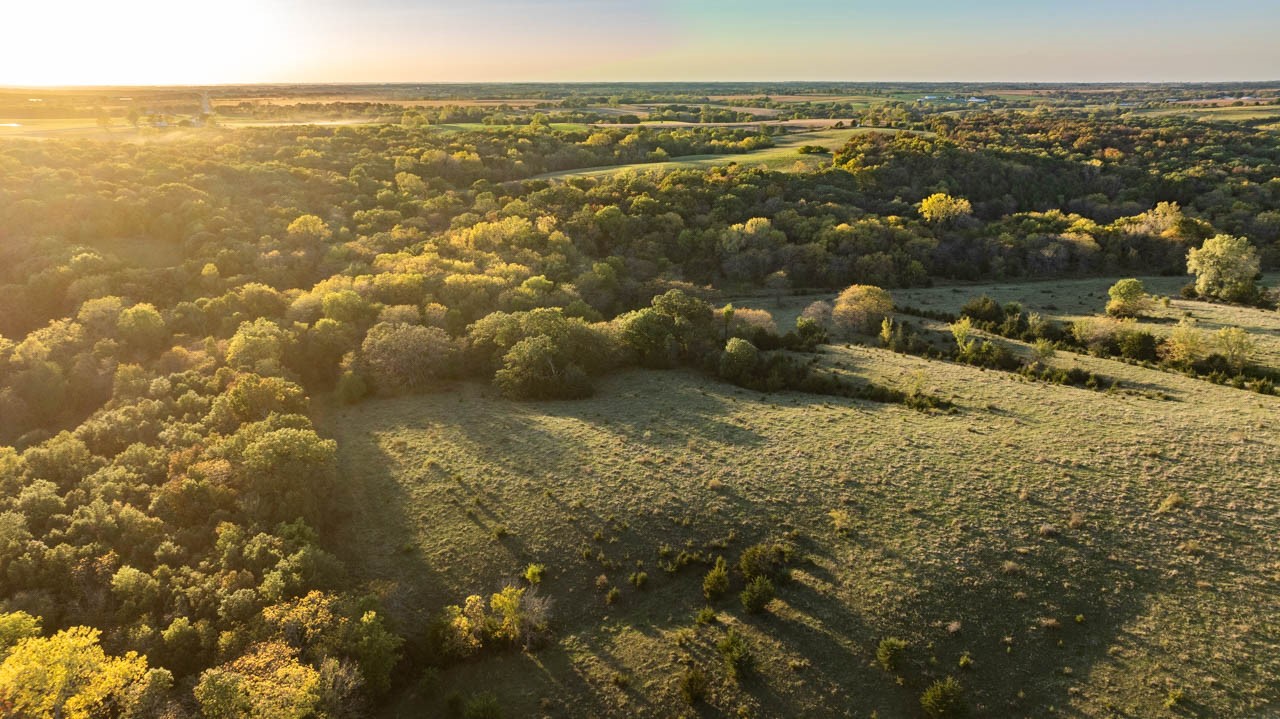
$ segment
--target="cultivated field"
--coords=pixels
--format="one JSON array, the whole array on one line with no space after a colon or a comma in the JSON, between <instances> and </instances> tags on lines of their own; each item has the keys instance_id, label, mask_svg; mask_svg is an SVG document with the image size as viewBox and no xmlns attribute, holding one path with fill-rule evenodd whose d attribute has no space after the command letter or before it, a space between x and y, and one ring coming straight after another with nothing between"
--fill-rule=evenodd
<instances>
[{"instance_id":1,"label":"cultivated field","mask_svg":"<svg viewBox=\"0 0 1280 719\"><path fill-rule=\"evenodd\" d=\"M918 694L933 679L956 675L976 716L1263 716L1280 700L1280 576L1274 520L1280 507L1280 400L1156 370L1061 352L1054 358L1150 391L1146 397L1030 382L1009 374L856 346L826 348L820 364L894 387L916 383L956 404L956 412L923 414L903 407L789 393L764 396L684 372L631 371L601 382L596 397L581 401L514 404L473 383L437 394L328 409L323 425L339 440L341 471L351 493L349 529L338 545L393 610L403 632L421 635L431 619L420 610L492 592L536 562L548 567L540 589L555 602L555 639L540 651L492 656L455 666L401 696L388 717L440 712L450 692L496 691L510 716L672 716L688 712L677 683L687 665L701 666L712 679L707 715L917 717ZM715 603L716 623L696 624L706 561L722 554L732 563L753 542L785 537L797 547L792 577L762 615L745 614L735 595L743 583L735 573L731 595ZM948 309L980 291L1066 316L1097 307L1092 284L1045 283L898 292L901 303ZM730 626L748 639L756 666L739 681L729 679L715 647ZM1280 335L1280 314L1222 308L1271 343ZM875 649L885 636L907 640L906 660L894 673L876 664ZM682 549L700 557L680 570L663 569ZM831 511L843 511L849 531L835 531ZM642 590L627 582L637 570L649 576ZM606 605L604 588L620 588L618 602ZM1216 309L1197 304L1186 309L1209 318Z\"/></svg>"}]
</instances>

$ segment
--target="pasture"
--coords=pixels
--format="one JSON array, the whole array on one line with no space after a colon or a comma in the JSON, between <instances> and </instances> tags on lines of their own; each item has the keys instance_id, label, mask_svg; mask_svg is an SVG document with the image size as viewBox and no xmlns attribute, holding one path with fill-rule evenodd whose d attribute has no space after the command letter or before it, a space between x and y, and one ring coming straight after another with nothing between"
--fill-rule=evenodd
<instances>
[{"instance_id":1,"label":"pasture","mask_svg":"<svg viewBox=\"0 0 1280 719\"><path fill-rule=\"evenodd\" d=\"M686 667L699 666L711 679L704 716L917 717L923 686L948 674L959 678L974 716L1236 716L1262 712L1280 698L1280 576L1273 519L1280 508L1280 400L1156 370L1061 351L1053 359L1154 391L1150 397L1029 382L1015 375L858 346L829 346L819 356L820 366L899 388L916 382L957 405L951 414L794 393L761 395L683 371L631 371L605 379L590 400L512 404L485 386L467 383L441 393L325 408L322 426L340 442L340 470L350 491L348 528L336 544L391 609L403 632L421 638L432 618L421 610L495 591L534 562L548 567L539 589L554 601L555 637L541 651L489 654L427 677L397 699L385 716L406 717L441 711L451 692L496 691L509 716L674 716L690 712L678 686ZM746 546L782 538L797 548L790 576L763 614L746 614L736 596L743 584L735 571L730 596L713 603L714 623L695 623L707 561L722 555L733 565ZM1026 283L898 292L899 302L949 309L978 291L1068 313L1091 311L1090 287L1065 285L1046 295ZM715 648L730 627L748 641L755 668L731 679ZM875 662L877 645L888 636L908 643L901 667L889 672ZM1280 315L1249 316L1258 335L1280 334ZM637 571L649 578L640 589L627 581ZM681 568L673 559L682 551L694 559Z\"/></svg>"}]
</instances>

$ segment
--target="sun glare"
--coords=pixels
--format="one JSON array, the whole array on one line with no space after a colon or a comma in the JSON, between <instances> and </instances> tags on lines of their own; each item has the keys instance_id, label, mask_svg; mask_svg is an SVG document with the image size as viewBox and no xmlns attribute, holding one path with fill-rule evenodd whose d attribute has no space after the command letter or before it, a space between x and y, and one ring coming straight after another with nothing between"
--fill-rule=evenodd
<instances>
[{"instance_id":1,"label":"sun glare","mask_svg":"<svg viewBox=\"0 0 1280 719\"><path fill-rule=\"evenodd\" d=\"M266 3L252 0L221 0L215 3L185 3L162 0L130 0L108 4L95 0L72 0L59 2L17 3L0 11L0 23L9 29L0 45L0 85L203 84L238 82L269 77L288 68L290 61L290 44L277 12Z\"/></svg>"}]
</instances>

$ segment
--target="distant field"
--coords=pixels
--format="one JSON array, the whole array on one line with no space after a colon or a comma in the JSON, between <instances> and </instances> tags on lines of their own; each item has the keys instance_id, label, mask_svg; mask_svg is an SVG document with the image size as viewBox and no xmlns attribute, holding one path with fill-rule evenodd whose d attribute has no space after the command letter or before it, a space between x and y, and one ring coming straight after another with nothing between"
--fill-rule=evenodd
<instances>
[{"instance_id":1,"label":"distant field","mask_svg":"<svg viewBox=\"0 0 1280 719\"><path fill-rule=\"evenodd\" d=\"M13 137L34 138L57 137L107 137L115 135L136 134L136 130L121 119L115 117L110 126L105 130L99 126L94 118L60 118L52 119L0 118L0 138Z\"/></svg>"},{"instance_id":2,"label":"distant field","mask_svg":"<svg viewBox=\"0 0 1280 719\"><path fill-rule=\"evenodd\" d=\"M898 131L878 128L846 128L794 133L775 138L776 146L747 153L699 155L674 158L664 162L644 163L577 169L543 174L533 179L554 179L605 175L626 171L664 171L672 169L705 168L735 164L779 170L811 170L823 162L830 160L830 155L817 154L801 155L797 150L804 145L820 145L830 150L838 149L856 134Z\"/></svg>"},{"instance_id":3,"label":"distant field","mask_svg":"<svg viewBox=\"0 0 1280 719\"><path fill-rule=\"evenodd\" d=\"M960 678L975 716L1170 716L1166 702L1197 716L1261 716L1280 696L1280 574L1274 524L1280 505L1280 400L1134 365L1060 352L1055 360L1168 395L1166 400L1028 382L1014 375L856 347L829 347L820 364L896 387L915 381L958 405L956 414L922 414L902 407L788 393L765 396L684 372L632 371L601 381L595 399L514 404L470 383L445 393L330 409L323 425L339 440L342 475L351 486L351 516L338 545L412 635L430 622L421 609L495 590L531 562L547 564L542 590L555 601L556 639L538 652L499 654L452 666L433 683L403 694L385 716L408 717L439 714L448 692L495 691L511 716L674 716L685 711L676 680L690 662L711 674L711 715L915 718L922 686L949 673ZM765 615L745 615L735 595L716 603L718 624L696 625L704 562L670 574L659 567L662 545L735 560L748 544L792 530L802 558ZM738 686L727 678L714 646L730 626L747 637L756 667ZM876 644L889 635L910 643L902 681L875 665ZM976 288L900 292L902 300L948 307ZM1035 283L979 289L1041 305ZM1096 298L1065 303L1074 287L1063 286L1050 301L1068 312L1082 310ZM1280 333L1280 314L1251 314L1257 332ZM829 511L844 510L852 523L847 536L832 530ZM618 604L607 606L596 582L622 590ZM638 569L650 578L640 591L626 581Z\"/></svg>"},{"instance_id":4,"label":"distant field","mask_svg":"<svg viewBox=\"0 0 1280 719\"><path fill-rule=\"evenodd\" d=\"M1236 107L1195 107L1142 110L1136 114L1157 117L1175 115L1187 116L1203 120L1220 121L1237 121L1273 118L1280 118L1280 105L1253 105Z\"/></svg>"}]
</instances>

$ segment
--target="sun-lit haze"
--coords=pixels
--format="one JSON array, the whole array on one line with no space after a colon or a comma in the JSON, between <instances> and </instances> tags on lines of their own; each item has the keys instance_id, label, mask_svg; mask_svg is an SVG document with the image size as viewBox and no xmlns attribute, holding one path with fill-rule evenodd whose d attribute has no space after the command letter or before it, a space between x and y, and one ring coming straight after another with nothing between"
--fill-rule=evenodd
<instances>
[{"instance_id":1,"label":"sun-lit haze","mask_svg":"<svg viewBox=\"0 0 1280 719\"><path fill-rule=\"evenodd\" d=\"M39 3L12 3L1 11L0 85L404 81L766 80L801 79L884 80L996 80L1057 81L1271 79L1280 74L1280 4L1261 0L1206 2L1135 0L923 2L906 3L818 0L785 3L756 1L478 0L451 3L434 0L220 0L216 2L57 0Z\"/></svg>"}]
</instances>

